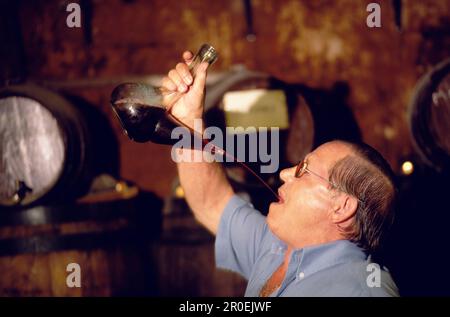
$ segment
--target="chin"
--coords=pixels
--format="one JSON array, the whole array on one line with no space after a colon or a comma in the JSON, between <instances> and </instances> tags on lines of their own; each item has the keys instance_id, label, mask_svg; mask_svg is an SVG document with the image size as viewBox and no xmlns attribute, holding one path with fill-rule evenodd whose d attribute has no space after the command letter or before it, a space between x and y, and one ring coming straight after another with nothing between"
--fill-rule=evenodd
<instances>
[{"instance_id":1,"label":"chin","mask_svg":"<svg viewBox=\"0 0 450 317\"><path fill-rule=\"evenodd\" d=\"M272 202L269 206L269 214L275 210L279 210L284 208L284 204L283 204L279 202Z\"/></svg>"},{"instance_id":2,"label":"chin","mask_svg":"<svg viewBox=\"0 0 450 317\"><path fill-rule=\"evenodd\" d=\"M269 205L269 210L267 215L266 220L268 227L273 234L279 239L286 242L291 233L286 229L293 226L291 222L295 219L288 218L288 206L283 203L273 203Z\"/></svg>"},{"instance_id":3,"label":"chin","mask_svg":"<svg viewBox=\"0 0 450 317\"><path fill-rule=\"evenodd\" d=\"M268 228L269 228L273 235L274 235L279 239L283 241L284 241L283 236L283 230L281 230L281 225L276 223L272 217L272 219L268 218L267 221Z\"/></svg>"},{"instance_id":4,"label":"chin","mask_svg":"<svg viewBox=\"0 0 450 317\"><path fill-rule=\"evenodd\" d=\"M266 218L266 221L269 228L272 232L272 233L276 234L278 226L277 224L277 220L279 220L279 214L277 218L277 211L273 209L275 208L274 203L272 203L269 208L269 211Z\"/></svg>"}]
</instances>

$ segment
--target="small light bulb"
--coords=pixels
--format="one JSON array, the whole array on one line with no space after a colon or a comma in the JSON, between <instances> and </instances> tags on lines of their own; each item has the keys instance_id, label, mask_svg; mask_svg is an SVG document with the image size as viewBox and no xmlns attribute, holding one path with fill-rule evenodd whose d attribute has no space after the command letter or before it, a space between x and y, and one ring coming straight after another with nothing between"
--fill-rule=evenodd
<instances>
[{"instance_id":1,"label":"small light bulb","mask_svg":"<svg viewBox=\"0 0 450 317\"><path fill-rule=\"evenodd\" d=\"M411 175L413 173L414 169L414 167L413 163L409 161L404 161L401 168L402 169L402 173L405 175Z\"/></svg>"},{"instance_id":2,"label":"small light bulb","mask_svg":"<svg viewBox=\"0 0 450 317\"><path fill-rule=\"evenodd\" d=\"M124 183L122 182L118 182L115 186L115 190L118 192L122 192L125 188Z\"/></svg>"},{"instance_id":3,"label":"small light bulb","mask_svg":"<svg viewBox=\"0 0 450 317\"><path fill-rule=\"evenodd\" d=\"M176 190L175 191L175 196L178 198L184 198L184 191L182 187L181 186L177 186Z\"/></svg>"}]
</instances>

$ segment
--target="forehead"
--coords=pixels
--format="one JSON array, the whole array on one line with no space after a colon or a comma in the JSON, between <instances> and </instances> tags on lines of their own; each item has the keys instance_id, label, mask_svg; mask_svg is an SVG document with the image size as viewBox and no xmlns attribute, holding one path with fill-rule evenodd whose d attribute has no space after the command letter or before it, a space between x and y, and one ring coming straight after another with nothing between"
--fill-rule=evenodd
<instances>
[{"instance_id":1,"label":"forehead","mask_svg":"<svg viewBox=\"0 0 450 317\"><path fill-rule=\"evenodd\" d=\"M335 163L346 156L351 154L352 152L351 148L347 144L339 142L333 141L334 142L329 142L322 145L317 148L312 152L308 154L305 158L308 162L312 166L326 170L330 169Z\"/></svg>"}]
</instances>

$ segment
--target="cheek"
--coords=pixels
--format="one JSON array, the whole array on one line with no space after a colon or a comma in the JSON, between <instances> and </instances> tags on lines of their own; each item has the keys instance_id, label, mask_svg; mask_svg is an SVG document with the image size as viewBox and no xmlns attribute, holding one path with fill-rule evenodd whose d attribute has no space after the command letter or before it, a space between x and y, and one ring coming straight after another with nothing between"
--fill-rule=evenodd
<instances>
[{"instance_id":1,"label":"cheek","mask_svg":"<svg viewBox=\"0 0 450 317\"><path fill-rule=\"evenodd\" d=\"M266 219L270 229L274 232L281 231L291 231L296 229L294 228L301 228L323 220L322 218L325 214L329 207L330 201L325 188L318 186L308 186L305 183L305 186L295 188L285 194L287 194L285 203L281 204L271 204L270 206L268 215Z\"/></svg>"},{"instance_id":2,"label":"cheek","mask_svg":"<svg viewBox=\"0 0 450 317\"><path fill-rule=\"evenodd\" d=\"M305 187L296 191L295 196L289 201L289 205L288 207L290 215L288 221L302 228L309 227L321 222L324 221L330 206L330 198L326 188L324 186L315 186Z\"/></svg>"},{"instance_id":3,"label":"cheek","mask_svg":"<svg viewBox=\"0 0 450 317\"><path fill-rule=\"evenodd\" d=\"M320 186L316 185L317 186L312 186L308 187L303 190L299 194L295 196L295 204L300 210L305 211L320 211L327 210L330 206L330 199L328 190L324 186Z\"/></svg>"}]
</instances>

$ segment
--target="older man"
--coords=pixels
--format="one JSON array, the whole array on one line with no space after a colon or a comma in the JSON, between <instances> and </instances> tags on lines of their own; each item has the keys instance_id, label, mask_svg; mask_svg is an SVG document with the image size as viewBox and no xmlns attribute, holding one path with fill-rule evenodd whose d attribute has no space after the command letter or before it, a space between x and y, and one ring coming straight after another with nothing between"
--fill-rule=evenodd
<instances>
[{"instance_id":1,"label":"older man","mask_svg":"<svg viewBox=\"0 0 450 317\"><path fill-rule=\"evenodd\" d=\"M220 164L203 162L192 163L182 162L177 164L180 180L186 194L186 198L197 220L216 235L216 260L217 266L238 272L249 280L245 296L397 296L398 291L388 272L373 264L368 255L377 249L385 229L391 222L395 189L389 165L375 150L366 145L359 145L338 141L321 145L296 166L281 171L280 176L284 183L279 189L280 201L270 205L268 216L264 217L247 202L235 195ZM194 120L202 118L207 64L202 64L193 79L187 67L193 55L187 51L183 55L185 62L176 65L163 80L163 86L170 90L177 90L186 94L171 108L171 113L192 127Z\"/></svg>"}]
</instances>

